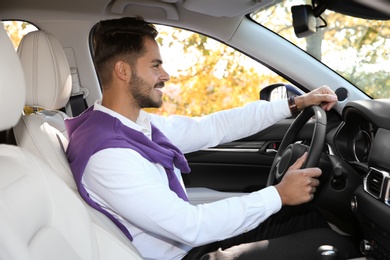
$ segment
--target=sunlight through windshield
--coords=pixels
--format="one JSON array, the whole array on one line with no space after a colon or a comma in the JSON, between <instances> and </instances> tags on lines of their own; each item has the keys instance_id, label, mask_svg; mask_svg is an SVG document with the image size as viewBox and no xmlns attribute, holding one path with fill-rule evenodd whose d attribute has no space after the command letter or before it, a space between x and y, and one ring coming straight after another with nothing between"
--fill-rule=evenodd
<instances>
[{"instance_id":1,"label":"sunlight through windshield","mask_svg":"<svg viewBox=\"0 0 390 260\"><path fill-rule=\"evenodd\" d=\"M327 10L321 16L328 23L326 27L317 29L317 33L305 38L298 38L295 34L292 25L292 20L291 7L295 5L302 5L304 1L286 1L270 8L253 14L252 17L257 22L285 38L325 64L337 72L370 96L374 98L390 98L390 57L389 53L390 47L390 21L369 20L352 17L347 16ZM325 23L318 18L317 26Z\"/></svg>"}]
</instances>

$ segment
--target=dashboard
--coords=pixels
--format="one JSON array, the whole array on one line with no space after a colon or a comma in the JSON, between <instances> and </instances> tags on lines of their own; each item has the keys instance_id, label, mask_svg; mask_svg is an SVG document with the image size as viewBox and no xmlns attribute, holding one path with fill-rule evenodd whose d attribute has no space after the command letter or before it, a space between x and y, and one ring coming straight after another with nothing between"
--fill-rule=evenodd
<instances>
[{"instance_id":1,"label":"dashboard","mask_svg":"<svg viewBox=\"0 0 390 260\"><path fill-rule=\"evenodd\" d=\"M381 100L366 100L350 102L344 107L343 114L343 121L337 129L333 139L334 143L335 153L344 161L351 165L355 171L359 173L362 178L362 183L355 190L351 200L351 209L358 221L362 231L361 251L367 255L372 256L376 259L390 259L390 100L383 99Z\"/></svg>"},{"instance_id":2,"label":"dashboard","mask_svg":"<svg viewBox=\"0 0 390 260\"><path fill-rule=\"evenodd\" d=\"M370 150L377 130L377 127L368 119L358 113L349 113L344 125L339 129L338 136L336 140L336 146L340 154L344 160L351 162L356 162L364 164L367 164Z\"/></svg>"}]
</instances>

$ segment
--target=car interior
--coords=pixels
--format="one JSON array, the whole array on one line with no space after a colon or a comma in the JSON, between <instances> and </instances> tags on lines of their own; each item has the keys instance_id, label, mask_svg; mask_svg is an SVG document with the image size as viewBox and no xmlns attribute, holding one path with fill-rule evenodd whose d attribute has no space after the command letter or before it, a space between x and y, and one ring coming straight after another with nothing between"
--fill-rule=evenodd
<instances>
[{"instance_id":1,"label":"car interior","mask_svg":"<svg viewBox=\"0 0 390 260\"><path fill-rule=\"evenodd\" d=\"M13 45L11 33L0 26L0 86L1 90L0 157L0 259L145 259L127 237L108 217L92 208L82 200L77 190L65 153L69 140L63 119L77 116L101 98L101 87L93 63L92 39L95 25L101 20L132 16L140 16L154 24L197 33L228 46L277 75L278 82L262 82L255 91L258 99L270 101L308 92L322 85L328 85L338 95L338 104L331 110L326 112L317 106L306 109L297 117L286 118L252 136L185 155L192 172L183 176L191 205L207 203L234 196L241 196L279 182L285 171L303 151L308 151L309 157L304 167L320 167L323 173L313 202L335 231L352 238L361 252L361 259L390 259L390 125L390 96L385 95L390 88L390 39L390 3L382 0L304 1L265 0L261 1L239 0L85 0L79 1L16 0L0 2L0 20L27 22L37 28L21 36L17 48ZM256 21L256 15L267 17L267 23L277 24L273 8L287 3L292 5L291 27L297 38L313 37L321 30L317 23L324 23L323 12L332 12L344 16L385 22L384 26L373 34L384 34L383 42L370 42L378 51L383 49L383 55L374 59L379 65L368 67L374 71L380 71L385 76L372 77L367 88L363 88L331 66L302 50L282 36ZM179 62L178 55L174 53L168 59ZM347 67L348 63L339 56L342 66ZM204 97L206 103L214 102ZM352 34L343 36L352 39ZM26 107L32 110L27 114ZM381 87L377 92L376 85Z\"/></svg>"}]
</instances>

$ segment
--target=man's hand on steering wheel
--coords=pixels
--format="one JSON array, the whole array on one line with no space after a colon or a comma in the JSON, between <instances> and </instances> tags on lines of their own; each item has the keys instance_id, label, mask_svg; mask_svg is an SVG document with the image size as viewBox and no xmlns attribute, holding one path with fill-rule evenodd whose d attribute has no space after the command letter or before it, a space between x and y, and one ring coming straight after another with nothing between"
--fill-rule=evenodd
<instances>
[{"instance_id":1,"label":"man's hand on steering wheel","mask_svg":"<svg viewBox=\"0 0 390 260\"><path fill-rule=\"evenodd\" d=\"M336 94L327 86L325 85L323 86L303 95L295 97L295 103L297 107L298 110L302 110L307 107L314 105L319 105L323 110L328 111L338 102Z\"/></svg>"},{"instance_id":2,"label":"man's hand on steering wheel","mask_svg":"<svg viewBox=\"0 0 390 260\"><path fill-rule=\"evenodd\" d=\"M319 184L319 180L317 179L322 173L319 168L312 168L300 169L303 165L307 157L307 152L305 152L304 155L297 159L295 163L290 166L280 183L275 186L280 196L282 201L282 205L297 205L311 201L314 197L314 193L316 190L316 188Z\"/></svg>"},{"instance_id":3,"label":"man's hand on steering wheel","mask_svg":"<svg viewBox=\"0 0 390 260\"><path fill-rule=\"evenodd\" d=\"M319 184L318 177L322 174L321 169L317 167L325 140L326 128L326 115L324 111L330 110L337 102L337 97L333 91L327 86L323 86L306 94L293 98L294 100L289 99L289 103L292 114L298 111L303 111L294 121L286 133L281 143L273 162L268 180L267 185L274 185L279 193L283 205L296 205L308 202L314 198L314 194ZM298 134L303 127L312 117L314 125L313 132L310 145L308 146L295 142Z\"/></svg>"}]
</instances>

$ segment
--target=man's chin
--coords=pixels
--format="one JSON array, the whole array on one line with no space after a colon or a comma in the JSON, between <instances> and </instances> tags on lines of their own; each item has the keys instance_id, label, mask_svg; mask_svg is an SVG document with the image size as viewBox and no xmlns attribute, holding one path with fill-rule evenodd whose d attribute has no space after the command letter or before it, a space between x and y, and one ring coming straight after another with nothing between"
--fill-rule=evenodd
<instances>
[{"instance_id":1,"label":"man's chin","mask_svg":"<svg viewBox=\"0 0 390 260\"><path fill-rule=\"evenodd\" d=\"M161 100L160 102L156 102L149 104L145 106L142 106L142 108L160 108L162 106L163 102Z\"/></svg>"}]
</instances>

